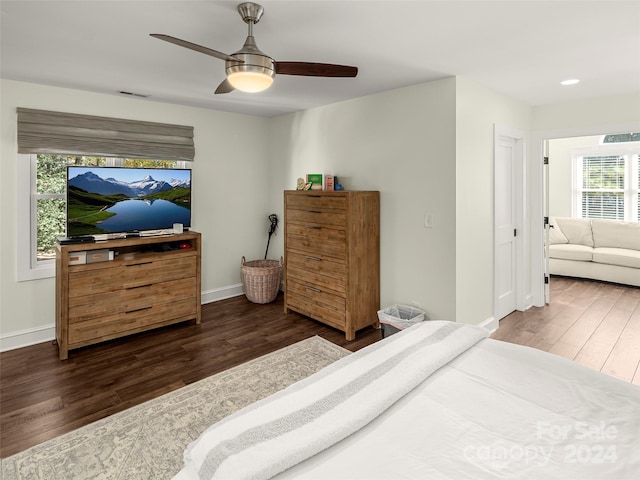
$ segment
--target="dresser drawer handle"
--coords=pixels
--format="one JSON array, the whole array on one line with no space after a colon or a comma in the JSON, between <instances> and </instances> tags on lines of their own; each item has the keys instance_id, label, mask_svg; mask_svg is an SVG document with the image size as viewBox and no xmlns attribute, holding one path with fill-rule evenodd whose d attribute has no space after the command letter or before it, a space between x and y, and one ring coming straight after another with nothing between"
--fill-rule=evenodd
<instances>
[{"instance_id":1,"label":"dresser drawer handle","mask_svg":"<svg viewBox=\"0 0 640 480\"><path fill-rule=\"evenodd\" d=\"M305 226L305 228L310 229L320 229L323 227L317 226Z\"/></svg>"},{"instance_id":2,"label":"dresser drawer handle","mask_svg":"<svg viewBox=\"0 0 640 480\"><path fill-rule=\"evenodd\" d=\"M152 306L147 306L149 307L144 307L132 310L127 311L124 313L128 314L142 311L151 309L154 307Z\"/></svg>"},{"instance_id":3,"label":"dresser drawer handle","mask_svg":"<svg viewBox=\"0 0 640 480\"><path fill-rule=\"evenodd\" d=\"M142 285L130 287L125 288L128 290L151 287L154 284L144 284L146 285Z\"/></svg>"},{"instance_id":4,"label":"dresser drawer handle","mask_svg":"<svg viewBox=\"0 0 640 480\"><path fill-rule=\"evenodd\" d=\"M305 210L305 212L310 213L316 214L320 214L323 212L319 211L309 210Z\"/></svg>"},{"instance_id":5,"label":"dresser drawer handle","mask_svg":"<svg viewBox=\"0 0 640 480\"><path fill-rule=\"evenodd\" d=\"M151 261L147 261L149 262L144 262L132 264L130 264L124 265L127 267L139 266L142 265L150 264L154 263Z\"/></svg>"},{"instance_id":6,"label":"dresser drawer handle","mask_svg":"<svg viewBox=\"0 0 640 480\"><path fill-rule=\"evenodd\" d=\"M306 259L316 261L321 261L322 259L317 257L311 256L305 256Z\"/></svg>"},{"instance_id":7,"label":"dresser drawer handle","mask_svg":"<svg viewBox=\"0 0 640 480\"><path fill-rule=\"evenodd\" d=\"M319 289L314 287L308 286L306 286L307 289L317 293L319 293L322 291Z\"/></svg>"}]
</instances>

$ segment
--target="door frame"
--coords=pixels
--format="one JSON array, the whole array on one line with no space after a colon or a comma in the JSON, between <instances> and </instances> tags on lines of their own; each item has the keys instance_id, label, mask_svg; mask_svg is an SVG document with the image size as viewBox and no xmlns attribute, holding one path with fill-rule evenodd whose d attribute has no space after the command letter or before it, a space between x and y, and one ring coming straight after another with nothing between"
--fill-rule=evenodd
<instances>
[{"instance_id":1,"label":"door frame","mask_svg":"<svg viewBox=\"0 0 640 480\"><path fill-rule=\"evenodd\" d=\"M531 192L530 203L530 236L531 274L530 278L531 292L531 300L533 306L541 307L545 305L545 293L544 272L545 255L544 201L544 173L543 168L544 140L583 136L598 135L613 133L626 133L634 131L640 131L640 121L621 124L607 124L577 127L565 129L556 129L532 132L531 160L529 171Z\"/></svg>"},{"instance_id":2,"label":"door frame","mask_svg":"<svg viewBox=\"0 0 640 480\"><path fill-rule=\"evenodd\" d=\"M500 136L514 140L514 161L512 178L513 182L513 201L514 223L517 233L514 244L515 248L514 262L515 272L514 276L516 297L516 310L524 311L527 307L526 302L526 260L527 242L528 236L525 228L526 202L527 192L525 179L526 151L525 132L510 128L503 125L495 124L494 129L494 222L494 239L493 252L494 256L493 281L494 286L493 315L497 322L498 286L498 257L496 249L497 228L496 201L496 180L497 176L496 165Z\"/></svg>"}]
</instances>

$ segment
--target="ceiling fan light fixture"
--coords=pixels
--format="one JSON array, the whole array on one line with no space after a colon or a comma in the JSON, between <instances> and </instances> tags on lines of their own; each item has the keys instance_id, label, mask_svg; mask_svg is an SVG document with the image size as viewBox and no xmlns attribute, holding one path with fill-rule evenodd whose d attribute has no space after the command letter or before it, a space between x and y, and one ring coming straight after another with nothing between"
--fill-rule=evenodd
<instances>
[{"instance_id":1,"label":"ceiling fan light fixture","mask_svg":"<svg viewBox=\"0 0 640 480\"><path fill-rule=\"evenodd\" d=\"M241 91L249 93L255 93L263 91L269 88L273 82L273 71L262 67L257 67L250 70L244 70L228 73L227 79L234 88Z\"/></svg>"},{"instance_id":2,"label":"ceiling fan light fixture","mask_svg":"<svg viewBox=\"0 0 640 480\"><path fill-rule=\"evenodd\" d=\"M243 49L244 51L237 52L232 56L238 61L226 61L226 73L227 81L236 89L244 92L255 93L263 91L267 89L272 85L275 74L275 63L273 59L265 55L257 49L252 37L248 37L247 41Z\"/></svg>"}]
</instances>

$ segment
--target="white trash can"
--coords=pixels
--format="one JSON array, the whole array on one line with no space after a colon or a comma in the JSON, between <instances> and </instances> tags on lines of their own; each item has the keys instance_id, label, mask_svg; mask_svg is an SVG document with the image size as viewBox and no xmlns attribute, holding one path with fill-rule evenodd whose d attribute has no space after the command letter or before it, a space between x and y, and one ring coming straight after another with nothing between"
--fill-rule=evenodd
<instances>
[{"instance_id":1,"label":"white trash can","mask_svg":"<svg viewBox=\"0 0 640 480\"><path fill-rule=\"evenodd\" d=\"M382 338L384 338L408 327L425 320L425 312L413 306L401 305L395 304L378 311L378 315L382 330Z\"/></svg>"}]
</instances>

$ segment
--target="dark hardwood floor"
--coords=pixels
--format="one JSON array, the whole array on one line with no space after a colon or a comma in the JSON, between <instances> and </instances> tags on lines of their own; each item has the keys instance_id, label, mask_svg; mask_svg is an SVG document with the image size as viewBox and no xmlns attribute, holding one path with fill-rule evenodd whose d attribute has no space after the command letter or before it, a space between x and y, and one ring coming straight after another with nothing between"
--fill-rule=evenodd
<instances>
[{"instance_id":1,"label":"dark hardwood floor","mask_svg":"<svg viewBox=\"0 0 640 480\"><path fill-rule=\"evenodd\" d=\"M314 335L319 335L354 352L380 339L380 331L369 327L360 331L353 342L346 342L343 333L296 314L283 314L282 294L275 302L265 305L252 304L243 296L204 305L202 325L181 324L73 351L67 361L59 361L57 347L50 342L0 353L0 457L5 457L47 440L244 362ZM640 385L640 288L553 276L551 283L551 303L543 308L532 308L525 312L515 312L502 320L493 338L530 346L565 356L597 370Z\"/></svg>"},{"instance_id":2,"label":"dark hardwood floor","mask_svg":"<svg viewBox=\"0 0 640 480\"><path fill-rule=\"evenodd\" d=\"M588 280L553 276L550 282L550 303L542 308L532 308L524 312L515 312L501 320L499 329L492 334L492 338L529 346L563 356L591 368L640 386L640 288Z\"/></svg>"},{"instance_id":3,"label":"dark hardwood floor","mask_svg":"<svg viewBox=\"0 0 640 480\"><path fill-rule=\"evenodd\" d=\"M242 363L314 335L318 335L350 350L355 351L380 339L380 330L368 327L360 331L354 341L347 343L343 333L294 313L284 315L282 293L275 302L264 305L252 304L243 296L203 305L201 325L180 324L72 351L66 361L59 361L56 346L49 342L0 353L0 457L4 458L34 445Z\"/></svg>"}]
</instances>

